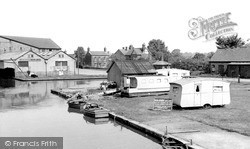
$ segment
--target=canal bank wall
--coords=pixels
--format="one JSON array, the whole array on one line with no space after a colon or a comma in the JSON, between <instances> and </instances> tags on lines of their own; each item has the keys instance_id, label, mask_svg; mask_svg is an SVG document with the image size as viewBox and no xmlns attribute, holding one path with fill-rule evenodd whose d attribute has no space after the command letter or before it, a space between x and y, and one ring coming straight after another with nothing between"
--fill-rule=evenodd
<instances>
[{"instance_id":1,"label":"canal bank wall","mask_svg":"<svg viewBox=\"0 0 250 149\"><path fill-rule=\"evenodd\" d=\"M38 78L40 77L34 78L29 77L25 78L20 78L16 77L13 79L20 81L52 81L67 80L84 80L99 79L107 79L107 76L106 75L94 76L90 75L92 76L76 76L72 75L74 76L70 76L54 77L44 77Z\"/></svg>"},{"instance_id":2,"label":"canal bank wall","mask_svg":"<svg viewBox=\"0 0 250 149\"><path fill-rule=\"evenodd\" d=\"M182 149L182 148L189 149L203 149L203 148L195 144L192 144L192 142L184 140L180 138L178 138L170 134L167 134L167 129L165 133L142 123L138 122L134 120L129 119L123 116L118 115L112 112L110 112L109 115L109 117L113 119L113 120L121 123L132 128L133 128L154 138L160 142L162 142L163 147L167 149L173 147L171 148Z\"/></svg>"}]
</instances>

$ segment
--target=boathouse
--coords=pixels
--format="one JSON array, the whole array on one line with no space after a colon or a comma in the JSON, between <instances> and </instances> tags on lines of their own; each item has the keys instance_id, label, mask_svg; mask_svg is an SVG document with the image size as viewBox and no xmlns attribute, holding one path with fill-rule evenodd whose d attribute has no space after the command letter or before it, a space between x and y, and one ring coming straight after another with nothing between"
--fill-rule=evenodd
<instances>
[{"instance_id":1,"label":"boathouse","mask_svg":"<svg viewBox=\"0 0 250 149\"><path fill-rule=\"evenodd\" d=\"M2 68L13 68L15 71L15 76L19 77L20 76L26 76L27 78L27 71L33 72L39 76L51 76L64 75L68 75L75 74L75 59L70 56L66 53L60 50L58 51L52 51L42 52L38 53L31 50L27 51L19 52L11 52L5 53L0 55L0 65Z\"/></svg>"},{"instance_id":2,"label":"boathouse","mask_svg":"<svg viewBox=\"0 0 250 149\"><path fill-rule=\"evenodd\" d=\"M118 87L121 87L123 84L123 77L126 75L152 75L156 74L156 72L153 66L149 61L145 60L114 60L116 61L112 61L111 65L108 67L107 71L108 77L108 81L112 81L116 82Z\"/></svg>"},{"instance_id":3,"label":"boathouse","mask_svg":"<svg viewBox=\"0 0 250 149\"><path fill-rule=\"evenodd\" d=\"M210 61L210 65L212 73L217 73L221 75L225 75L229 77L237 77L240 75L241 78L250 78L250 47L248 46L246 46L246 47L230 49L218 49L213 56Z\"/></svg>"}]
</instances>

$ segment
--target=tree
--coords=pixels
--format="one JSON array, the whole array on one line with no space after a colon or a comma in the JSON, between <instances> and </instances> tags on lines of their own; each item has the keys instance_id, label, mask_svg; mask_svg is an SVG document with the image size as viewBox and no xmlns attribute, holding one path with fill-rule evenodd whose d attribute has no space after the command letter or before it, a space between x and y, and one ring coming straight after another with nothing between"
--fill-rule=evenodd
<instances>
[{"instance_id":1,"label":"tree","mask_svg":"<svg viewBox=\"0 0 250 149\"><path fill-rule=\"evenodd\" d=\"M245 43L239 36L238 38L238 34L230 36L227 37L221 36L217 38L216 39L216 45L218 49L222 49L235 48L241 47L245 45Z\"/></svg>"},{"instance_id":2,"label":"tree","mask_svg":"<svg viewBox=\"0 0 250 149\"><path fill-rule=\"evenodd\" d=\"M204 61L205 57L206 57L205 54L201 53L197 53L199 52L195 53L195 54L192 59L200 61Z\"/></svg>"},{"instance_id":3,"label":"tree","mask_svg":"<svg viewBox=\"0 0 250 149\"><path fill-rule=\"evenodd\" d=\"M84 62L85 52L83 47L78 47L76 51L74 51L75 56L77 60L76 63L77 64L76 67L79 68L83 68L84 64Z\"/></svg>"},{"instance_id":4,"label":"tree","mask_svg":"<svg viewBox=\"0 0 250 149\"><path fill-rule=\"evenodd\" d=\"M158 39L156 39L158 40L154 39L150 41L149 41L148 45L148 49L152 55L152 57L153 57L157 60L161 60L163 56L164 60L168 61L169 55L170 57L170 52L168 50L166 46L165 48L165 44L162 40Z\"/></svg>"}]
</instances>

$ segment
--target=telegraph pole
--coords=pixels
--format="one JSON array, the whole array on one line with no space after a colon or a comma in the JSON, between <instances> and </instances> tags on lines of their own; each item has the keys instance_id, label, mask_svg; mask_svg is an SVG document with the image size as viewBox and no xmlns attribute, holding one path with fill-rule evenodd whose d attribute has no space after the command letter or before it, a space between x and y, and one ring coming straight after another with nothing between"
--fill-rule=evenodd
<instances>
[{"instance_id":1,"label":"telegraph pole","mask_svg":"<svg viewBox=\"0 0 250 149\"><path fill-rule=\"evenodd\" d=\"M77 62L78 60L78 76L79 74L79 61L80 63L79 58L79 49L77 49L77 54L78 52L77 56L78 54Z\"/></svg>"}]
</instances>

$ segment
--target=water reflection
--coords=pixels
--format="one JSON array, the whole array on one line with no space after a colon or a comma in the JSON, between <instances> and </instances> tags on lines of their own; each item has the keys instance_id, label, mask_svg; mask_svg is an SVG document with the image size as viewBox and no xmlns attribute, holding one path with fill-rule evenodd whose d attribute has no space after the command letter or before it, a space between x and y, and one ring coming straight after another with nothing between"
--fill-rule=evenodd
<instances>
[{"instance_id":1,"label":"water reflection","mask_svg":"<svg viewBox=\"0 0 250 149\"><path fill-rule=\"evenodd\" d=\"M105 124L109 122L109 118L96 118L98 119L87 116L83 116L83 118L87 124L89 123L97 125L101 124Z\"/></svg>"},{"instance_id":2,"label":"water reflection","mask_svg":"<svg viewBox=\"0 0 250 149\"><path fill-rule=\"evenodd\" d=\"M69 109L66 101L58 96L49 93L51 89L72 87L73 88L77 86L83 88L99 87L99 83L103 81L103 80L94 81L96 80L86 81L55 81L33 82L23 82L15 81L15 87L1 88L0 91L0 137L63 137L64 143L64 149L76 149L80 148L89 149L129 149L133 148L144 149L162 149L161 145L155 143L141 135L137 134L125 127L108 119L95 120L91 118L83 116L83 114L73 109Z\"/></svg>"},{"instance_id":3,"label":"water reflection","mask_svg":"<svg viewBox=\"0 0 250 149\"><path fill-rule=\"evenodd\" d=\"M73 113L84 114L79 110L81 109L69 108L68 106L68 111L69 113Z\"/></svg>"},{"instance_id":4,"label":"water reflection","mask_svg":"<svg viewBox=\"0 0 250 149\"><path fill-rule=\"evenodd\" d=\"M5 110L14 108L19 107L29 106L33 106L41 102L49 99L51 95L50 92L51 89L66 88L83 88L81 89L87 91L87 88L95 87L91 85L89 80L77 80L73 81L69 80L63 81L53 81L31 82L23 82L10 79L0 80L0 110ZM99 84L100 80L99 81L95 81L91 82L92 85L94 82L94 85Z\"/></svg>"},{"instance_id":5,"label":"water reflection","mask_svg":"<svg viewBox=\"0 0 250 149\"><path fill-rule=\"evenodd\" d=\"M11 79L1 79L0 77L0 90L2 88L6 88L15 87L15 80Z\"/></svg>"}]
</instances>

